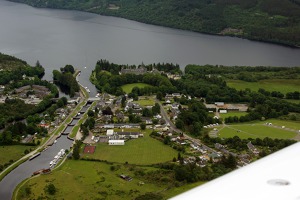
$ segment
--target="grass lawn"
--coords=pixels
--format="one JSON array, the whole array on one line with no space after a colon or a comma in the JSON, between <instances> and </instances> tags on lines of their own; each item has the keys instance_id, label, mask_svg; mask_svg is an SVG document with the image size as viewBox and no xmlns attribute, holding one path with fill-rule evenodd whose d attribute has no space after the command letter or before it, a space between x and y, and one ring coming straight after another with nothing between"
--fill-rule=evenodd
<instances>
[{"instance_id":1,"label":"grass lawn","mask_svg":"<svg viewBox=\"0 0 300 200\"><path fill-rule=\"evenodd\" d=\"M177 157L178 152L168 146L157 140L152 138L149 136L150 130L144 133L144 138L133 139L126 142L124 146L110 146L106 143L101 143L97 144L95 153L91 155L89 154L84 155L85 157L92 158L114 162L123 163L127 162L130 164L151 164L163 162L170 161L175 157Z\"/></svg>"},{"instance_id":2,"label":"grass lawn","mask_svg":"<svg viewBox=\"0 0 300 200\"><path fill-rule=\"evenodd\" d=\"M30 148L34 148L34 147L22 145L12 145L10 146L0 146L0 164L3 165L6 163L9 163L10 160L16 161L22 157L24 156L24 152L26 149L30 150Z\"/></svg>"},{"instance_id":3,"label":"grass lawn","mask_svg":"<svg viewBox=\"0 0 300 200\"><path fill-rule=\"evenodd\" d=\"M127 84L122 86L123 91L126 93L130 93L134 87L143 88L147 86L151 86L151 85L143 83L134 83L130 84Z\"/></svg>"},{"instance_id":4,"label":"grass lawn","mask_svg":"<svg viewBox=\"0 0 300 200\"><path fill-rule=\"evenodd\" d=\"M292 103L299 104L300 104L300 100L292 99L286 99L284 100Z\"/></svg>"},{"instance_id":5,"label":"grass lawn","mask_svg":"<svg viewBox=\"0 0 300 200\"><path fill-rule=\"evenodd\" d=\"M286 126L284 127L294 129L296 130L300 130L300 124L298 120L298 122L296 121L281 120L277 119L269 119L263 122L261 122L261 124L265 124L266 122L271 123L275 126Z\"/></svg>"},{"instance_id":6,"label":"grass lawn","mask_svg":"<svg viewBox=\"0 0 300 200\"><path fill-rule=\"evenodd\" d=\"M300 91L299 84L300 86L300 80L298 79L271 79L269 80L263 80L256 82L249 82L238 80L226 80L228 86L231 87L232 87L238 90L249 88L250 89L253 91L258 91L259 88L266 89L264 90L271 91L278 91L284 94L286 94L288 92Z\"/></svg>"},{"instance_id":7,"label":"grass lawn","mask_svg":"<svg viewBox=\"0 0 300 200\"><path fill-rule=\"evenodd\" d=\"M224 119L231 116L234 117L235 116L239 117L244 116L248 113L246 112L227 112L229 113L220 114L220 116Z\"/></svg>"},{"instance_id":8,"label":"grass lawn","mask_svg":"<svg viewBox=\"0 0 300 200\"><path fill-rule=\"evenodd\" d=\"M139 105L144 106L154 106L155 105L155 101L153 99L149 98L150 99L141 99L137 101L133 101L136 103L139 103Z\"/></svg>"},{"instance_id":9,"label":"grass lawn","mask_svg":"<svg viewBox=\"0 0 300 200\"><path fill-rule=\"evenodd\" d=\"M253 138L260 138L262 139L266 137L272 138L285 139L290 139L295 137L297 133L290 131L285 130L264 125L262 124L242 124L240 125L229 125L225 127L218 132L219 137L226 138L232 137L234 136L238 136L242 139Z\"/></svg>"},{"instance_id":10,"label":"grass lawn","mask_svg":"<svg viewBox=\"0 0 300 200\"><path fill-rule=\"evenodd\" d=\"M140 178L135 176L137 169L142 170L146 173L157 169L149 167L136 167L121 165L114 165L116 168L115 172L110 169L112 165L101 162L81 161L69 160L56 170L52 171L51 174L38 176L30 179L22 184L20 190L15 194L14 199L40 199L43 195L44 199L109 199L113 200L134 199L138 196L147 192L160 192L165 197L170 197L187 190L202 183L196 183L177 188L172 187L169 182L161 183L151 182L144 178ZM46 194L44 190L45 186L51 182L57 189L56 193L53 195ZM132 181L125 181L119 177L120 173L134 178ZM30 188L31 194L26 193L25 188ZM144 185L140 185L139 182L144 182ZM165 189L170 187L170 189L165 190Z\"/></svg>"}]
</instances>

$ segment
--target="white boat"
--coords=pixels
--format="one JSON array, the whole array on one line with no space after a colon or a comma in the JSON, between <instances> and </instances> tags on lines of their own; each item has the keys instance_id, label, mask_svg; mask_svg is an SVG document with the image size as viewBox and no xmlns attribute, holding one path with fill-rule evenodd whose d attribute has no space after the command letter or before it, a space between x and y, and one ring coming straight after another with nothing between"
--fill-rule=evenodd
<instances>
[{"instance_id":1,"label":"white boat","mask_svg":"<svg viewBox=\"0 0 300 200\"><path fill-rule=\"evenodd\" d=\"M54 144L57 143L57 139L56 141L55 139Z\"/></svg>"}]
</instances>

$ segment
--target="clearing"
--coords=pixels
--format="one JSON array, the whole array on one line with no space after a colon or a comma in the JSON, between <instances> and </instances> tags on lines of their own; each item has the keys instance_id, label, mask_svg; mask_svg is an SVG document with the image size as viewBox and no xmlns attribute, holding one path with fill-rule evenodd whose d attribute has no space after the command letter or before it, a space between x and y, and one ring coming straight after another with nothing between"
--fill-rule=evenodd
<instances>
[{"instance_id":1,"label":"clearing","mask_svg":"<svg viewBox=\"0 0 300 200\"><path fill-rule=\"evenodd\" d=\"M251 89L253 91L258 91L259 88L261 88L271 92L272 91L278 91L284 94L288 92L300 91L299 87L300 83L300 79L269 79L267 80L263 80L256 82L249 82L238 80L226 80L227 85L234 88L238 90L243 90L247 88Z\"/></svg>"},{"instance_id":2,"label":"clearing","mask_svg":"<svg viewBox=\"0 0 300 200\"><path fill-rule=\"evenodd\" d=\"M130 84L126 84L122 86L121 87L124 92L128 94L129 93L131 92L134 87L143 88L147 86L151 86L151 85L144 83L134 83Z\"/></svg>"}]
</instances>

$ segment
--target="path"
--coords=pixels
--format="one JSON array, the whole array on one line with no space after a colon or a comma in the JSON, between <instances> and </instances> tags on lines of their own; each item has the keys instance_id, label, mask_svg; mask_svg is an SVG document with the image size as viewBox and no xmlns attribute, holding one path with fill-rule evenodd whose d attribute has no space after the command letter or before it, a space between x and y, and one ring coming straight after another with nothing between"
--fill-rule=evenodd
<instances>
[{"instance_id":1,"label":"path","mask_svg":"<svg viewBox=\"0 0 300 200\"><path fill-rule=\"evenodd\" d=\"M171 130L175 132L180 134L182 133L185 138L198 145L199 146L201 146L207 150L208 150L214 153L216 153L218 152L213 149L209 147L204 144L198 139L192 137L186 134L181 130L177 128L176 127L174 124L169 118L161 103L161 102L156 99L156 104L157 102L160 106L161 114L164 119L168 124L169 122L170 128Z\"/></svg>"}]
</instances>

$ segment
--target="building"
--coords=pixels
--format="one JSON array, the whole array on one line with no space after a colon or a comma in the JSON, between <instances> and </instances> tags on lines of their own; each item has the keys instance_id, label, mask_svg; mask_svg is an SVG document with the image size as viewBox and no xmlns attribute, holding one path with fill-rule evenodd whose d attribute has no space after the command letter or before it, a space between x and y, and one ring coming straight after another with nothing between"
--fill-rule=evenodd
<instances>
[{"instance_id":1,"label":"building","mask_svg":"<svg viewBox=\"0 0 300 200\"><path fill-rule=\"evenodd\" d=\"M108 129L106 135L108 136L112 136L114 134L114 130L112 129Z\"/></svg>"},{"instance_id":2,"label":"building","mask_svg":"<svg viewBox=\"0 0 300 200\"><path fill-rule=\"evenodd\" d=\"M125 145L125 141L123 140L109 140L108 143L110 145Z\"/></svg>"},{"instance_id":3,"label":"building","mask_svg":"<svg viewBox=\"0 0 300 200\"><path fill-rule=\"evenodd\" d=\"M115 134L119 136L120 139L125 139L126 137L126 139L130 138L134 138L135 139L139 137L140 133L138 132L115 132Z\"/></svg>"},{"instance_id":4,"label":"building","mask_svg":"<svg viewBox=\"0 0 300 200\"><path fill-rule=\"evenodd\" d=\"M215 105L219 107L222 106L224 106L224 102L215 102Z\"/></svg>"},{"instance_id":5,"label":"building","mask_svg":"<svg viewBox=\"0 0 300 200\"><path fill-rule=\"evenodd\" d=\"M227 113L227 110L219 110L220 113L223 114Z\"/></svg>"},{"instance_id":6,"label":"building","mask_svg":"<svg viewBox=\"0 0 300 200\"><path fill-rule=\"evenodd\" d=\"M138 67L140 68L136 68L130 69L122 68L120 73L123 74L134 74L138 75L145 74L147 71L148 70L144 67Z\"/></svg>"}]
</instances>

